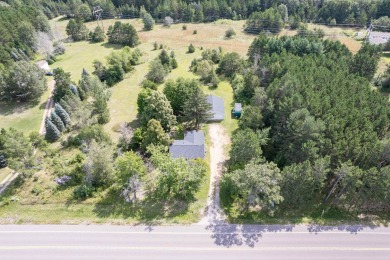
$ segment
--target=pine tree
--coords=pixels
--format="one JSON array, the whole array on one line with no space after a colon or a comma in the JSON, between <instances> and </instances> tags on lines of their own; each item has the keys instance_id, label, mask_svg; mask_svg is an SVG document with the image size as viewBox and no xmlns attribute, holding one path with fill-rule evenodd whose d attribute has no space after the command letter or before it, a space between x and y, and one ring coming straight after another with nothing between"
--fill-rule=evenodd
<instances>
[{"instance_id":1,"label":"pine tree","mask_svg":"<svg viewBox=\"0 0 390 260\"><path fill-rule=\"evenodd\" d=\"M66 128L63 122L59 116L57 115L55 111L54 110L51 114L51 115L50 119L57 128L62 134L63 130L64 132Z\"/></svg>"},{"instance_id":2,"label":"pine tree","mask_svg":"<svg viewBox=\"0 0 390 260\"><path fill-rule=\"evenodd\" d=\"M46 118L45 124L46 126L46 134L45 136L47 140L51 141L55 141L59 139L61 135L60 131L57 128L49 118Z\"/></svg>"},{"instance_id":3,"label":"pine tree","mask_svg":"<svg viewBox=\"0 0 390 260\"><path fill-rule=\"evenodd\" d=\"M56 103L55 106L55 112L60 118L65 126L66 127L70 126L71 120L71 119L68 113L62 108L60 104Z\"/></svg>"},{"instance_id":4,"label":"pine tree","mask_svg":"<svg viewBox=\"0 0 390 260\"><path fill-rule=\"evenodd\" d=\"M205 122L212 117L212 116L211 112L210 114L211 106L207 101L206 95L205 95L200 87L196 87L190 94L189 97L185 102L183 107L183 111L184 117L187 121L193 121L195 129L199 129L201 123Z\"/></svg>"}]
</instances>

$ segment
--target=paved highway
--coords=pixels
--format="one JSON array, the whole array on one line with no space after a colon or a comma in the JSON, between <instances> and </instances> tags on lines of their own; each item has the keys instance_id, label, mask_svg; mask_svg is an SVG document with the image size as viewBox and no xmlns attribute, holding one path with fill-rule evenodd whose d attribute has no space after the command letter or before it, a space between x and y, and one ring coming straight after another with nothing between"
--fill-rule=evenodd
<instances>
[{"instance_id":1,"label":"paved highway","mask_svg":"<svg viewBox=\"0 0 390 260\"><path fill-rule=\"evenodd\" d=\"M284 226L266 225L246 226L218 224L211 224L207 226L198 224L186 226L114 226L80 225L74 226L52 225L31 226L27 225L14 225L0 226L0 259L119 259L355 259L390 259L390 228L381 227L343 226L334 227L312 226L298 226L290 225Z\"/></svg>"}]
</instances>

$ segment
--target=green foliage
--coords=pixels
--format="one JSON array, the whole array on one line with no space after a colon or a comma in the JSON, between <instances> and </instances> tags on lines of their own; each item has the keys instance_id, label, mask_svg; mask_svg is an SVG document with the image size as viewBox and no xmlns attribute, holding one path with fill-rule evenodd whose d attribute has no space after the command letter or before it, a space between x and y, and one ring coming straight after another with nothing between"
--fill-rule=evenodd
<instances>
[{"instance_id":1,"label":"green foliage","mask_svg":"<svg viewBox=\"0 0 390 260\"><path fill-rule=\"evenodd\" d=\"M120 182L123 185L127 184L129 178L135 175L143 176L147 174L147 169L143 161L142 157L138 154L132 151L129 151L116 158L115 163L116 173L116 177Z\"/></svg>"},{"instance_id":2,"label":"green foliage","mask_svg":"<svg viewBox=\"0 0 390 260\"><path fill-rule=\"evenodd\" d=\"M350 65L350 69L351 73L355 73L370 80L372 80L377 70L379 61L381 56L381 51L380 47L374 45L368 44L364 44L358 52L354 57L351 64Z\"/></svg>"},{"instance_id":3,"label":"green foliage","mask_svg":"<svg viewBox=\"0 0 390 260\"><path fill-rule=\"evenodd\" d=\"M236 33L232 28L228 28L230 29L226 30L225 34L225 38L229 39L236 35Z\"/></svg>"},{"instance_id":4,"label":"green foliage","mask_svg":"<svg viewBox=\"0 0 390 260\"><path fill-rule=\"evenodd\" d=\"M82 20L78 20L70 19L66 27L66 31L67 35L73 39L75 41L80 41L88 39L89 32L87 27L83 24Z\"/></svg>"},{"instance_id":5,"label":"green foliage","mask_svg":"<svg viewBox=\"0 0 390 260\"><path fill-rule=\"evenodd\" d=\"M176 119L174 115L173 116L173 111L171 105L164 94L158 91L151 90L150 94L145 99L145 104L143 105L140 100L142 114L137 114L140 118L143 125L146 126L151 119L155 119L160 122L165 131L169 131L176 123ZM140 113L140 106L138 110Z\"/></svg>"},{"instance_id":6,"label":"green foliage","mask_svg":"<svg viewBox=\"0 0 390 260\"><path fill-rule=\"evenodd\" d=\"M287 208L296 208L305 207L306 204L310 204L321 198L322 189L323 189L327 175L330 169L329 167L330 161L328 156L327 158L319 159L312 164L308 161L303 162L299 164L293 164L284 168L282 172L283 177L280 185L281 185L282 196L284 197L283 206Z\"/></svg>"},{"instance_id":7,"label":"green foliage","mask_svg":"<svg viewBox=\"0 0 390 260\"><path fill-rule=\"evenodd\" d=\"M131 24L125 23L121 23L120 21L116 21L113 26L110 26L107 33L108 37L108 41L109 43L118 44L122 44L127 46L134 47L139 44L139 38L136 30Z\"/></svg>"},{"instance_id":8,"label":"green foliage","mask_svg":"<svg viewBox=\"0 0 390 260\"><path fill-rule=\"evenodd\" d=\"M113 179L114 169L113 153L111 147L106 145L102 145L97 143L93 141L89 144L88 149L87 157L86 157L83 169L85 174L85 178L84 183L89 187L106 187L111 183Z\"/></svg>"},{"instance_id":9,"label":"green foliage","mask_svg":"<svg viewBox=\"0 0 390 260\"><path fill-rule=\"evenodd\" d=\"M266 144L268 140L268 130L256 132L250 129L240 129L233 133L232 138L232 143L230 152L229 169L242 169L245 165L251 161L258 162L263 162L262 151L261 146Z\"/></svg>"},{"instance_id":10,"label":"green foliage","mask_svg":"<svg viewBox=\"0 0 390 260\"><path fill-rule=\"evenodd\" d=\"M155 120L156 119L151 119L147 124L145 134L144 132L141 148L145 151L147 150L148 145L163 146L168 147L169 143L170 143L170 139L167 133L165 133L159 121Z\"/></svg>"},{"instance_id":11,"label":"green foliage","mask_svg":"<svg viewBox=\"0 0 390 260\"><path fill-rule=\"evenodd\" d=\"M45 136L48 141L53 142L59 139L61 135L61 133L55 125L50 118L46 118L45 124L46 132Z\"/></svg>"},{"instance_id":12,"label":"green foliage","mask_svg":"<svg viewBox=\"0 0 390 260\"><path fill-rule=\"evenodd\" d=\"M219 65L217 69L217 73L225 76L229 78L233 78L236 73L240 73L241 70L243 65L243 61L239 54L234 52L230 53L228 53L224 55L222 59L219 63Z\"/></svg>"},{"instance_id":13,"label":"green foliage","mask_svg":"<svg viewBox=\"0 0 390 260\"><path fill-rule=\"evenodd\" d=\"M57 115L55 111L53 111L50 116L50 120L56 127L59 131L61 133L65 131L65 129L66 129L64 124L60 117Z\"/></svg>"},{"instance_id":14,"label":"green foliage","mask_svg":"<svg viewBox=\"0 0 390 260\"><path fill-rule=\"evenodd\" d=\"M160 59L156 59L152 61L149 66L149 71L146 76L147 79L153 82L158 83L162 83L167 75L168 73L166 69L161 62L161 60Z\"/></svg>"},{"instance_id":15,"label":"green foliage","mask_svg":"<svg viewBox=\"0 0 390 260\"><path fill-rule=\"evenodd\" d=\"M182 27L183 30L187 30L187 25L185 23Z\"/></svg>"},{"instance_id":16,"label":"green foliage","mask_svg":"<svg viewBox=\"0 0 390 260\"><path fill-rule=\"evenodd\" d=\"M280 204L283 200L280 184L282 177L281 172L275 163L269 163L259 164L252 161L246 165L243 169L236 170L224 175L222 182L224 187L229 187L230 196L232 197L243 212L253 210L268 210L271 214L275 207L275 204Z\"/></svg>"},{"instance_id":17,"label":"green foliage","mask_svg":"<svg viewBox=\"0 0 390 260\"><path fill-rule=\"evenodd\" d=\"M20 61L15 63L10 67L10 71L7 76L6 74L2 84L0 77L0 99L8 101L34 101L38 100L47 88L46 80L43 71L36 66L25 61Z\"/></svg>"},{"instance_id":18,"label":"green foliage","mask_svg":"<svg viewBox=\"0 0 390 260\"><path fill-rule=\"evenodd\" d=\"M255 131L260 129L263 128L264 124L262 119L263 119L261 108L256 106L245 106L243 109L242 114L238 123L240 128L242 129L249 128Z\"/></svg>"},{"instance_id":19,"label":"green foliage","mask_svg":"<svg viewBox=\"0 0 390 260\"><path fill-rule=\"evenodd\" d=\"M34 153L34 148L30 140L23 133L16 130L16 129L11 128L8 130L1 129L0 134L0 152L7 160L8 166L12 169L21 173L31 172L32 168L37 165L36 159Z\"/></svg>"},{"instance_id":20,"label":"green foliage","mask_svg":"<svg viewBox=\"0 0 390 260\"><path fill-rule=\"evenodd\" d=\"M284 23L281 15L277 10L273 8L269 8L263 12L255 12L250 15L247 21L246 26L247 26L246 30L251 33L263 31L270 31L274 33L278 33L282 28Z\"/></svg>"},{"instance_id":21,"label":"green foliage","mask_svg":"<svg viewBox=\"0 0 390 260\"><path fill-rule=\"evenodd\" d=\"M195 80L186 79L179 77L181 78L176 79L176 81L174 80L168 80L165 85L164 90L163 92L169 101L171 105L175 115L179 115L183 113L183 107L185 102L190 99L191 93L192 92L197 88L199 88L199 83Z\"/></svg>"},{"instance_id":22,"label":"green foliage","mask_svg":"<svg viewBox=\"0 0 390 260\"><path fill-rule=\"evenodd\" d=\"M192 124L192 127L197 130L200 129L201 124L206 122L212 117L212 113L210 112L211 108L211 104L207 101L207 97L199 86L195 86L188 96L188 99L185 100L183 104L183 114L184 120Z\"/></svg>"},{"instance_id":23,"label":"green foliage","mask_svg":"<svg viewBox=\"0 0 390 260\"><path fill-rule=\"evenodd\" d=\"M95 27L94 32L93 32L91 37L91 41L96 43L101 42L103 42L105 38L105 36L104 32L100 26L96 26L98 27Z\"/></svg>"},{"instance_id":24,"label":"green foliage","mask_svg":"<svg viewBox=\"0 0 390 260\"><path fill-rule=\"evenodd\" d=\"M81 184L81 185L75 188L73 194L73 198L77 200L83 200L87 198L92 196L94 191L94 188L89 186L85 184Z\"/></svg>"},{"instance_id":25,"label":"green foliage","mask_svg":"<svg viewBox=\"0 0 390 260\"><path fill-rule=\"evenodd\" d=\"M111 139L109 135L105 132L102 126L96 124L91 126L86 126L80 129L80 130L76 136L72 138L70 138L68 142L73 145L77 145L88 144L95 142L99 144L109 144L111 143Z\"/></svg>"},{"instance_id":26,"label":"green foliage","mask_svg":"<svg viewBox=\"0 0 390 260\"><path fill-rule=\"evenodd\" d=\"M195 52L195 48L193 44L191 43L188 48L188 53L194 53Z\"/></svg>"},{"instance_id":27,"label":"green foliage","mask_svg":"<svg viewBox=\"0 0 390 260\"><path fill-rule=\"evenodd\" d=\"M155 22L152 16L148 13L146 13L143 17L143 19L144 29L148 31L152 30L154 26Z\"/></svg>"},{"instance_id":28,"label":"green foliage","mask_svg":"<svg viewBox=\"0 0 390 260\"><path fill-rule=\"evenodd\" d=\"M137 100L138 114L141 115L144 113L144 110L147 104L147 98L151 96L152 92L152 89L146 88L142 90L141 91L138 95Z\"/></svg>"},{"instance_id":29,"label":"green foliage","mask_svg":"<svg viewBox=\"0 0 390 260\"><path fill-rule=\"evenodd\" d=\"M153 152L151 158L151 162L156 168L154 174L152 190L153 194L158 198L165 200L169 200L178 199L187 202L192 201L196 192L198 191L201 183L208 168L202 160L197 160L187 161L183 158L177 159L173 159L167 154L159 152Z\"/></svg>"},{"instance_id":30,"label":"green foliage","mask_svg":"<svg viewBox=\"0 0 390 260\"><path fill-rule=\"evenodd\" d=\"M57 68L54 72L55 87L54 89L53 96L54 100L58 102L61 99L66 95L70 94L71 92L70 86L72 82L71 81L71 76L69 72L65 72L62 68Z\"/></svg>"}]
</instances>

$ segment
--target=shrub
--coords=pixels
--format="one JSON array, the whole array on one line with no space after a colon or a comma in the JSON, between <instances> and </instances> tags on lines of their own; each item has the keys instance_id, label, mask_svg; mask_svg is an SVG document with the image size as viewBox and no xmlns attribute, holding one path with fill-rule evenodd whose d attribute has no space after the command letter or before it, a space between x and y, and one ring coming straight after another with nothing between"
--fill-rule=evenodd
<instances>
[{"instance_id":1,"label":"shrub","mask_svg":"<svg viewBox=\"0 0 390 260\"><path fill-rule=\"evenodd\" d=\"M188 48L188 53L194 53L195 52L195 48L193 44L191 43Z\"/></svg>"},{"instance_id":2,"label":"shrub","mask_svg":"<svg viewBox=\"0 0 390 260\"><path fill-rule=\"evenodd\" d=\"M184 24L182 27L183 30L187 30L187 25Z\"/></svg>"},{"instance_id":3,"label":"shrub","mask_svg":"<svg viewBox=\"0 0 390 260\"><path fill-rule=\"evenodd\" d=\"M80 200L84 200L85 199L92 196L94 190L93 187L89 186L85 184L83 184L79 186L74 190L73 195L74 199Z\"/></svg>"},{"instance_id":4,"label":"shrub","mask_svg":"<svg viewBox=\"0 0 390 260\"><path fill-rule=\"evenodd\" d=\"M157 84L152 81L148 80L144 80L142 83L143 88L155 90L157 90L158 87Z\"/></svg>"},{"instance_id":5,"label":"shrub","mask_svg":"<svg viewBox=\"0 0 390 260\"><path fill-rule=\"evenodd\" d=\"M236 33L232 28L229 28L225 33L225 37L229 39L237 34Z\"/></svg>"},{"instance_id":6,"label":"shrub","mask_svg":"<svg viewBox=\"0 0 390 260\"><path fill-rule=\"evenodd\" d=\"M147 79L151 81L157 83L159 83L163 82L167 74L167 72L165 68L162 64L160 60L161 59L157 59L152 61L149 67L149 71L146 76Z\"/></svg>"},{"instance_id":7,"label":"shrub","mask_svg":"<svg viewBox=\"0 0 390 260\"><path fill-rule=\"evenodd\" d=\"M96 43L99 42L103 42L105 38L105 35L101 27L99 26L97 26L94 30L94 31L91 36L91 41Z\"/></svg>"},{"instance_id":8,"label":"shrub","mask_svg":"<svg viewBox=\"0 0 390 260\"><path fill-rule=\"evenodd\" d=\"M194 35L197 34L197 30L194 30L193 33Z\"/></svg>"},{"instance_id":9,"label":"shrub","mask_svg":"<svg viewBox=\"0 0 390 260\"><path fill-rule=\"evenodd\" d=\"M156 42L153 43L154 50L157 50L158 48L158 43Z\"/></svg>"}]
</instances>

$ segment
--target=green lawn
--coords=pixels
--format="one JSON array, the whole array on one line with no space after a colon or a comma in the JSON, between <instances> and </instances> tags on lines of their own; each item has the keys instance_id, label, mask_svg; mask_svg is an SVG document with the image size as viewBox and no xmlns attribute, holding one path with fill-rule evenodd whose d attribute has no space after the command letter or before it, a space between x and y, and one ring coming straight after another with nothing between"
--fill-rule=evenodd
<instances>
[{"instance_id":1,"label":"green lawn","mask_svg":"<svg viewBox=\"0 0 390 260\"><path fill-rule=\"evenodd\" d=\"M28 103L24 104L18 103L10 104L0 103L0 128L14 128L25 133L28 133L32 131L39 131L40 126L42 121L42 118L47 100L49 95L49 90L47 90L42 96L38 102L32 103ZM52 79L49 77L48 81Z\"/></svg>"}]
</instances>

